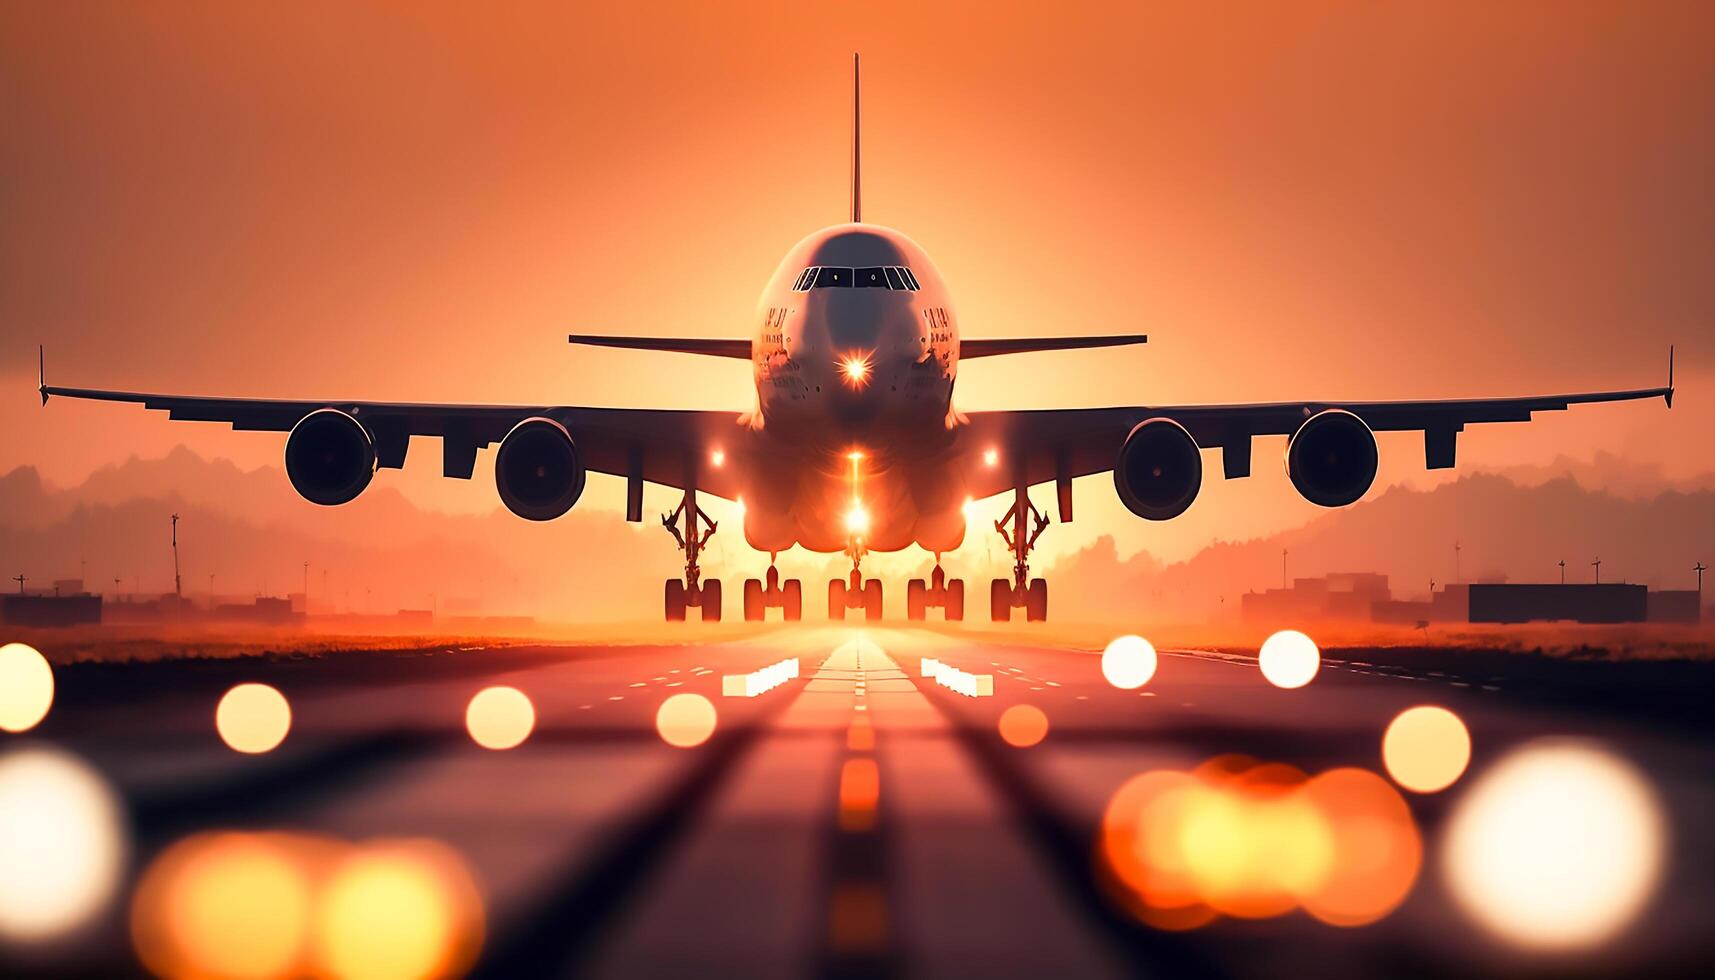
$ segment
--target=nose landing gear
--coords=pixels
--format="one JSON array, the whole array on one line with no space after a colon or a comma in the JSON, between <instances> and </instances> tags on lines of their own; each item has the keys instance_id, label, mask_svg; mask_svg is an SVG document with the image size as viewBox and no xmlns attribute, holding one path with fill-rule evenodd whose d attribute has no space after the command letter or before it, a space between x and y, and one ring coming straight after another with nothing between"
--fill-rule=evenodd
<instances>
[{"instance_id":1,"label":"nose landing gear","mask_svg":"<svg viewBox=\"0 0 1715 980\"><path fill-rule=\"evenodd\" d=\"M799 621L802 614L802 592L800 579L780 580L779 573L773 562L775 555L771 553L771 564L767 570L765 580L747 579L744 584L744 616L747 621L764 621L767 608L781 608L785 621Z\"/></svg>"},{"instance_id":2,"label":"nose landing gear","mask_svg":"<svg viewBox=\"0 0 1715 980\"><path fill-rule=\"evenodd\" d=\"M707 517L696 503L696 490L692 488L686 490L681 505L670 515L662 515L662 524L673 536L680 550L685 553L684 579L668 579L665 584L665 619L670 622L687 620L687 609L699 608L704 622L717 622L721 621L722 601L721 583L717 578L702 582L698 559L701 551L717 528L717 523ZM685 528L682 534L678 526L682 518ZM708 526L699 532L699 520Z\"/></svg>"},{"instance_id":3,"label":"nose landing gear","mask_svg":"<svg viewBox=\"0 0 1715 980\"><path fill-rule=\"evenodd\" d=\"M960 579L947 579L940 563L940 554L936 552L936 564L928 581L913 579L908 582L907 601L908 619L918 621L925 620L929 608L942 608L946 622L963 620L964 608L964 582Z\"/></svg>"},{"instance_id":4,"label":"nose landing gear","mask_svg":"<svg viewBox=\"0 0 1715 980\"><path fill-rule=\"evenodd\" d=\"M858 539L854 538L845 553L852 558L853 566L848 578L830 580L828 590L828 602L829 620L834 621L844 620L848 609L863 609L866 621L879 621L882 616L883 593L882 584L878 579L863 580L859 566L866 549Z\"/></svg>"},{"instance_id":5,"label":"nose landing gear","mask_svg":"<svg viewBox=\"0 0 1715 980\"><path fill-rule=\"evenodd\" d=\"M995 579L991 581L991 619L996 622L1010 622L1013 609L1023 607L1028 622L1045 622L1047 613L1047 582L1041 578L1029 578L1028 556L1040 535L1049 524L1049 519L1030 502L1026 487L1015 488L1015 501L1005 516L995 523L995 528L1015 557L1013 580Z\"/></svg>"}]
</instances>

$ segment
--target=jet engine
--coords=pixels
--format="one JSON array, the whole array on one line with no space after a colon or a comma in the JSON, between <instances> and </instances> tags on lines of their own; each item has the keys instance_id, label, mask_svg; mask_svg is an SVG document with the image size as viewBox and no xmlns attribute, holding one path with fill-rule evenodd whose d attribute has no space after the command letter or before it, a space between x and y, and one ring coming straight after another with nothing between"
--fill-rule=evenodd
<instances>
[{"instance_id":1,"label":"jet engine","mask_svg":"<svg viewBox=\"0 0 1715 980\"><path fill-rule=\"evenodd\" d=\"M322 408L304 417L291 430L285 449L285 469L294 489L305 499L317 504L329 506L343 504L355 499L370 483L377 465L375 446L369 431L351 415L337 409Z\"/></svg>"},{"instance_id":2,"label":"jet engine","mask_svg":"<svg viewBox=\"0 0 1715 980\"><path fill-rule=\"evenodd\" d=\"M517 516L534 521L552 520L564 514L575 504L585 486L586 472L571 436L561 424L550 419L535 416L519 423L502 439L495 462L497 488L504 505Z\"/></svg>"},{"instance_id":3,"label":"jet engine","mask_svg":"<svg viewBox=\"0 0 1715 980\"><path fill-rule=\"evenodd\" d=\"M1198 496L1202 478L1201 453L1196 441L1182 425L1168 418L1153 418L1141 422L1132 429L1122 445L1113 471L1116 490L1121 500L1132 513L1149 520L1168 520L1184 512Z\"/></svg>"},{"instance_id":4,"label":"jet engine","mask_svg":"<svg viewBox=\"0 0 1715 980\"><path fill-rule=\"evenodd\" d=\"M1327 409L1306 420L1291 437L1286 450L1286 466L1290 480L1304 498L1323 507L1342 507L1357 501L1371 486L1377 473L1378 451L1374 434L1363 420L1345 410Z\"/></svg>"}]
</instances>

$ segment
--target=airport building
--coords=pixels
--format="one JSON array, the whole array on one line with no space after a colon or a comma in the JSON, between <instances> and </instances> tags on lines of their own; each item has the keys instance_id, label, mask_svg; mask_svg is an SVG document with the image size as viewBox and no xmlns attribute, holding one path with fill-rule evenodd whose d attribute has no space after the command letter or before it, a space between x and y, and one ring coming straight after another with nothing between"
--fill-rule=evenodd
<instances>
[{"instance_id":1,"label":"airport building","mask_svg":"<svg viewBox=\"0 0 1715 980\"><path fill-rule=\"evenodd\" d=\"M13 594L0 596L0 622L10 626L41 627L65 627L102 623L102 600L100 596L84 593L61 595L33 594Z\"/></svg>"},{"instance_id":2,"label":"airport building","mask_svg":"<svg viewBox=\"0 0 1715 980\"><path fill-rule=\"evenodd\" d=\"M1241 597L1241 616L1247 622L1269 625L1315 619L1366 621L1371 619L1373 605L1392 600L1387 576L1378 572L1331 573L1321 578L1298 578L1293 581L1292 587L1247 593Z\"/></svg>"}]
</instances>

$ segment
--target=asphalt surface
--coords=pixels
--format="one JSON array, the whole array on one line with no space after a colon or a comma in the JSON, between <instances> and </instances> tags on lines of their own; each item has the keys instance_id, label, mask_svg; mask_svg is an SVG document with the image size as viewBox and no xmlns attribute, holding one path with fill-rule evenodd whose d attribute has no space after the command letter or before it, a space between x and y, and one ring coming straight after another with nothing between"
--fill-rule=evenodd
<instances>
[{"instance_id":1,"label":"asphalt surface","mask_svg":"<svg viewBox=\"0 0 1715 980\"><path fill-rule=\"evenodd\" d=\"M433 837L461 855L481 887L487 927L475 973L485 975L1185 976L1696 973L1715 958L1708 908L1715 906L1715 853L1702 824L1715 807L1715 746L1697 726L1653 725L1646 705L1594 711L1585 703L1559 703L1505 673L1476 677L1384 666L1342 651L1302 690L1274 689L1245 655L1164 650L1157 676L1140 691L1120 691L1103 681L1097 651L934 629L802 627L713 642L627 647L537 647L62 669L56 710L31 738L69 748L114 782L129 809L137 867L183 836L212 828L281 828L359 841L379 837ZM1344 765L1381 771L1381 732L1399 710L1426 702L1455 710L1473 734L1473 774L1516 744L1547 733L1591 736L1646 772L1667 811L1671 849L1666 878L1640 921L1600 952L1546 959L1509 951L1459 914L1438 875L1438 833L1460 789L1407 798L1426 845L1423 869L1406 902L1379 923L1336 929L1299 912L1257 921L1224 920L1185 934L1145 928L1108 896L1091 854L1103 807L1129 776L1239 752L1313 773ZM213 705L227 686L248 679L276 685L292 702L293 730L280 749L254 757L227 750L213 731ZM528 742L505 752L476 747L463 728L466 703L486 685L513 685L533 700L538 722ZM126 931L122 902L78 951L9 971L122 975L140 971ZM677 692L707 696L719 716L714 736L692 749L665 744L654 721L661 702ZM1040 707L1051 725L1041 744L1016 749L997 735L998 716L1015 703ZM723 696L722 679L797 657L800 675L756 697ZM993 679L993 696L965 697L921 676L925 656ZM842 774L851 760L874 760L874 811L842 806Z\"/></svg>"}]
</instances>

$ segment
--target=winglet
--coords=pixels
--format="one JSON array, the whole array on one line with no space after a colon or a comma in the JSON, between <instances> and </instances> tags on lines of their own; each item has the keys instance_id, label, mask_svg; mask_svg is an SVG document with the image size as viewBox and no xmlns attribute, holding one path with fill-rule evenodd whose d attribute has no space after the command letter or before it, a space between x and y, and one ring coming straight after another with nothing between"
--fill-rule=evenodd
<instances>
[{"instance_id":1,"label":"winglet","mask_svg":"<svg viewBox=\"0 0 1715 980\"><path fill-rule=\"evenodd\" d=\"M45 380L45 345L38 345L38 390L43 407L47 404L49 396Z\"/></svg>"},{"instance_id":2,"label":"winglet","mask_svg":"<svg viewBox=\"0 0 1715 980\"><path fill-rule=\"evenodd\" d=\"M1664 399L1668 408L1671 409L1673 401L1674 391L1674 347L1670 344L1669 369L1669 373L1667 387L1664 395Z\"/></svg>"}]
</instances>

